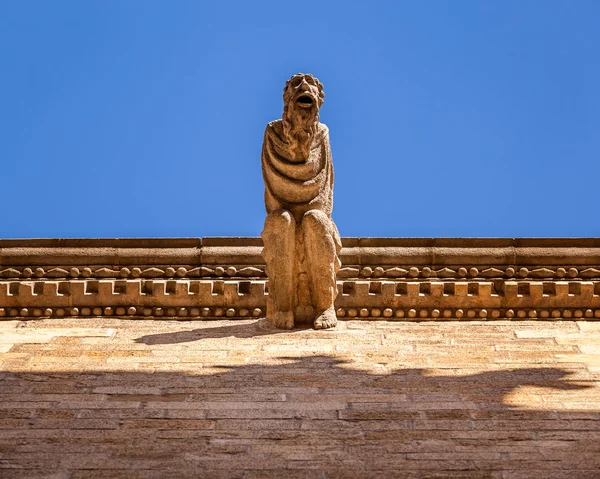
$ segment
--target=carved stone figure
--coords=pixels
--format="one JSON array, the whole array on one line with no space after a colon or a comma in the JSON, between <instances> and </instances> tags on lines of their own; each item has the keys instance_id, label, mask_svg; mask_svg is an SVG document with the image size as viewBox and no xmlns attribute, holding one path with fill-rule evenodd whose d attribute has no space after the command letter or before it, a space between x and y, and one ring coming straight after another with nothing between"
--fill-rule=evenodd
<instances>
[{"instance_id":1,"label":"carved stone figure","mask_svg":"<svg viewBox=\"0 0 600 479\"><path fill-rule=\"evenodd\" d=\"M288 80L284 89L284 110L282 119L269 123L266 128L262 152L262 168L265 185L265 201L267 216L262 234L264 244L263 255L266 262L269 281L269 292L267 304L267 317L277 328L292 329L295 323L312 323L318 329L334 327L337 323L334 302L337 294L336 274L340 266L339 255L341 240L336 226L331 217L333 202L333 167L327 126L319 122L319 109L323 103L323 85L310 74L296 74Z\"/></svg>"}]
</instances>

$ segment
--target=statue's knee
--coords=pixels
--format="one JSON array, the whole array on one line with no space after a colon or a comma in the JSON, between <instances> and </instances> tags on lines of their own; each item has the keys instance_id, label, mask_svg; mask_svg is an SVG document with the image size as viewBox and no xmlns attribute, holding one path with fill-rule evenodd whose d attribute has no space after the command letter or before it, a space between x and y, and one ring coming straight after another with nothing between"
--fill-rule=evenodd
<instances>
[{"instance_id":1,"label":"statue's knee","mask_svg":"<svg viewBox=\"0 0 600 479\"><path fill-rule=\"evenodd\" d=\"M330 219L323 211L317 210L308 210L304 215L302 219L302 226L311 230L319 229L323 230L327 230L329 225Z\"/></svg>"},{"instance_id":2,"label":"statue's knee","mask_svg":"<svg viewBox=\"0 0 600 479\"><path fill-rule=\"evenodd\" d=\"M268 214L268 215L265 221L265 230L273 230L277 231L286 230L293 226L295 222L293 217L289 211L282 209L278 209Z\"/></svg>"}]
</instances>

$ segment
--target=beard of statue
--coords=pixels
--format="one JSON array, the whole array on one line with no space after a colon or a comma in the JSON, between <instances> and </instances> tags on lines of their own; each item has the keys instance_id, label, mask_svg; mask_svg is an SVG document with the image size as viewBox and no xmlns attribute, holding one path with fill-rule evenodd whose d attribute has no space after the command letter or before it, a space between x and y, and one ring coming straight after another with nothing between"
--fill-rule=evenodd
<instances>
[{"instance_id":1,"label":"beard of statue","mask_svg":"<svg viewBox=\"0 0 600 479\"><path fill-rule=\"evenodd\" d=\"M310 108L304 108L297 106L296 102L292 101L288 101L285 105L284 112L282 117L283 123L283 131L286 139L290 147L290 152L293 156L289 160L298 161L307 161L310 154L313 137L317 131L319 118L318 109L315 104Z\"/></svg>"}]
</instances>

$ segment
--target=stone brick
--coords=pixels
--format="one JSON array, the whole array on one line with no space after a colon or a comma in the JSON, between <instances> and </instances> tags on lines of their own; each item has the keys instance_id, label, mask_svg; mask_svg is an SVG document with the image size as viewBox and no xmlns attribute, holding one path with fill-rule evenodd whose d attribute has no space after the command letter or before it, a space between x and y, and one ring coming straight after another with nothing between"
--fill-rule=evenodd
<instances>
[{"instance_id":1,"label":"stone brick","mask_svg":"<svg viewBox=\"0 0 600 479\"><path fill-rule=\"evenodd\" d=\"M492 478L529 477L530 470L541 477L597 477L600 436L600 378L593 373L595 347L600 343L600 336L567 321L555 321L552 327L531 321L459 322L429 323L346 321L347 329L331 335L311 330L267 334L251 327L254 320L244 320L241 329L227 320L199 323L106 318L106 326L93 319L57 319L30 322L25 329L0 323L18 348L0 354L4 368L0 375L0 477L107 477L174 477L197 477L201 470L208 477L337 477L341 478L436 477ZM164 361L168 358L203 358L203 362ZM6 362L6 355L26 355ZM115 351L125 351L120 357L110 355ZM236 355L219 354L235 349Z\"/></svg>"}]
</instances>

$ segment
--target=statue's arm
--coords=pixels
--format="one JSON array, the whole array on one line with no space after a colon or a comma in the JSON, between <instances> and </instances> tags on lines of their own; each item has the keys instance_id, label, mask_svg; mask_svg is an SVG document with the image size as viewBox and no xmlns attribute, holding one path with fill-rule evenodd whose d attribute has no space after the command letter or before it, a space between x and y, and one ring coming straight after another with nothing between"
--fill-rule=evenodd
<instances>
[{"instance_id":1,"label":"statue's arm","mask_svg":"<svg viewBox=\"0 0 600 479\"><path fill-rule=\"evenodd\" d=\"M267 147L268 143L272 141L272 137L274 134L272 123L269 123L266 127L262 146L261 159L263 179L265 187L264 192L264 199L266 211L268 214L283 207L279 200L273 195L270 189L268 179L265 170L270 167L267 155L269 155L269 150Z\"/></svg>"}]
</instances>

